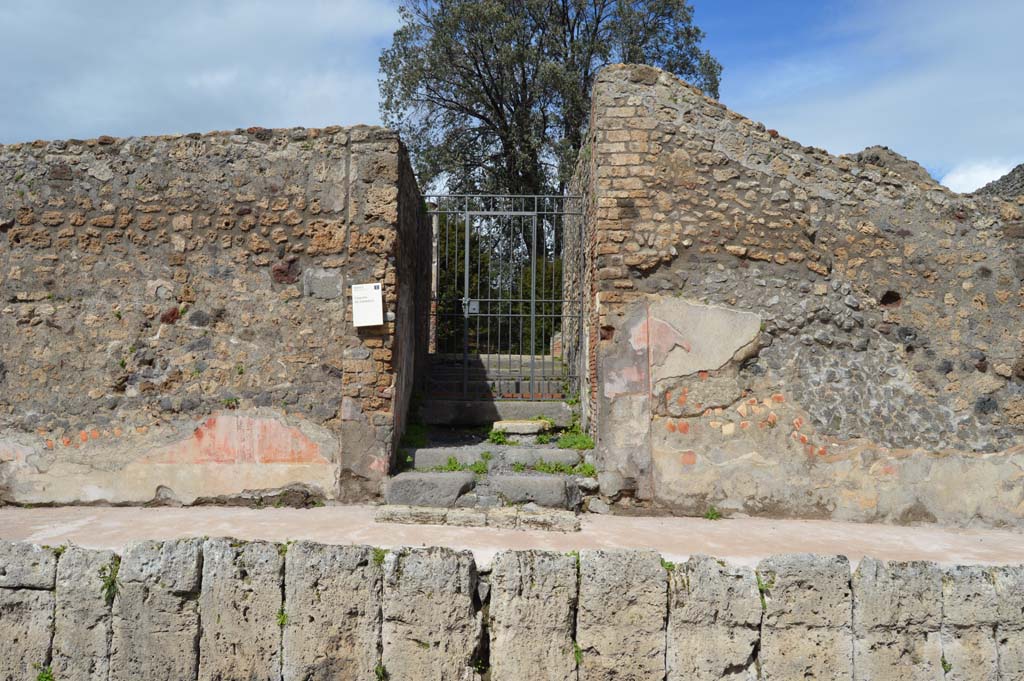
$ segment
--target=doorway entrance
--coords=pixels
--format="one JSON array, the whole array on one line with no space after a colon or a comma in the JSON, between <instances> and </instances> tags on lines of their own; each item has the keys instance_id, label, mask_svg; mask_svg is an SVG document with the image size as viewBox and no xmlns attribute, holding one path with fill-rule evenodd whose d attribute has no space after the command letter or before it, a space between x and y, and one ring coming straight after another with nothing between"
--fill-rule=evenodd
<instances>
[{"instance_id":1,"label":"doorway entrance","mask_svg":"<svg viewBox=\"0 0 1024 681\"><path fill-rule=\"evenodd\" d=\"M575 361L580 355L582 336L582 198L566 196L462 195L425 196L433 227L433 264L428 397L436 399L505 399L560 400L578 394L580 373Z\"/></svg>"}]
</instances>

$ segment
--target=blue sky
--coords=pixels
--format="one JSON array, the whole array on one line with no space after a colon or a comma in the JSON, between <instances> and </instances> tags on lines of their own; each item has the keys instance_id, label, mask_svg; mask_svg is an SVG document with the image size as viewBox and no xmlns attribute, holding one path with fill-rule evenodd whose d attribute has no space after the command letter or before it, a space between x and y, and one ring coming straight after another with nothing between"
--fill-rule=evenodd
<instances>
[{"instance_id":1,"label":"blue sky","mask_svg":"<svg viewBox=\"0 0 1024 681\"><path fill-rule=\"evenodd\" d=\"M392 0L89 0L1 0L0 86L5 102L0 109L0 143L38 139L189 132L240 127L377 123L377 56L399 21ZM884 144L918 161L956 190L970 190L1024 162L1024 80L1022 36L1024 0L824 0L820 1L694 0L697 23L708 33L707 44L725 66L721 99L730 107L805 144L844 154L874 144Z\"/></svg>"}]
</instances>

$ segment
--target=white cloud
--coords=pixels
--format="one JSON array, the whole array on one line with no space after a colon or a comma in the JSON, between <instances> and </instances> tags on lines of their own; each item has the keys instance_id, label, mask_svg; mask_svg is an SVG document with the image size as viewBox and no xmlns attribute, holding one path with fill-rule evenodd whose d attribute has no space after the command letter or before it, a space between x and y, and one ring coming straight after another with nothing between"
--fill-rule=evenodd
<instances>
[{"instance_id":1,"label":"white cloud","mask_svg":"<svg viewBox=\"0 0 1024 681\"><path fill-rule=\"evenodd\" d=\"M954 167L942 178L941 183L959 193L969 193L1006 174L1015 167L1016 163L994 160L963 163Z\"/></svg>"},{"instance_id":2,"label":"white cloud","mask_svg":"<svg viewBox=\"0 0 1024 681\"><path fill-rule=\"evenodd\" d=\"M829 15L829 27L837 39L806 48L798 44L774 60L757 61L731 69L727 63L722 100L732 108L796 140L837 153L851 153L873 144L885 145L923 164L938 176L978 159L1024 158L1024 87L1019 26L1024 25L1024 3L1019 0L900 0L869 0L848 5L850 12Z\"/></svg>"},{"instance_id":3,"label":"white cloud","mask_svg":"<svg viewBox=\"0 0 1024 681\"><path fill-rule=\"evenodd\" d=\"M378 56L398 25L397 4L390 0L176 0L172 3L129 0L0 0L0 26L13 27L0 42L0 88L6 104L0 108L0 143L30 140L193 132L253 126L276 127L366 123L379 123L377 83Z\"/></svg>"}]
</instances>

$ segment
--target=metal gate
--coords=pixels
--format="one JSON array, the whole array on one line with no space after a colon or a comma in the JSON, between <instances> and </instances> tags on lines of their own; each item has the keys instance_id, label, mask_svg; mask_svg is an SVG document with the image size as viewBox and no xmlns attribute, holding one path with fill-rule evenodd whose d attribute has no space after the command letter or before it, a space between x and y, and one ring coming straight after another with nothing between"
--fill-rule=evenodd
<instances>
[{"instance_id":1,"label":"metal gate","mask_svg":"<svg viewBox=\"0 0 1024 681\"><path fill-rule=\"evenodd\" d=\"M581 244L582 237L581 198L564 196L448 195L426 197L434 233L429 394L438 398L565 399L578 393L579 369L575 366L582 337Z\"/></svg>"}]
</instances>

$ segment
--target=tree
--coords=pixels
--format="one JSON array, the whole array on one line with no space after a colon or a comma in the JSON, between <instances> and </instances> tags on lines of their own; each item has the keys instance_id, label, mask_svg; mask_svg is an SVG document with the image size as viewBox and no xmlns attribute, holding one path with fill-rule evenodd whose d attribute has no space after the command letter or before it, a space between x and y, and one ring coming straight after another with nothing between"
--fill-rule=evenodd
<instances>
[{"instance_id":1,"label":"tree","mask_svg":"<svg viewBox=\"0 0 1024 681\"><path fill-rule=\"evenodd\" d=\"M647 63L671 71L717 98L721 66L701 45L704 34L693 22L693 10L685 0L404 0L400 10L402 24L381 56L381 112L385 124L398 130L411 150L423 187L444 183L449 191L525 194L562 193L586 134L591 86L599 69L617 62Z\"/></svg>"}]
</instances>

